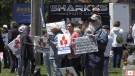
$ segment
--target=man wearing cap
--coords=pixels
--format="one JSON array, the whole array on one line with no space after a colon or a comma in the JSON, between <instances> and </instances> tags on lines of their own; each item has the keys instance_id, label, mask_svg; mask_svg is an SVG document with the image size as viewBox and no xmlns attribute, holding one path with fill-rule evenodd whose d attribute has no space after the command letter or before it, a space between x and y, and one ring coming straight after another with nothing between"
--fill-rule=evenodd
<instances>
[{"instance_id":1,"label":"man wearing cap","mask_svg":"<svg viewBox=\"0 0 135 76\"><path fill-rule=\"evenodd\" d=\"M84 56L84 76L103 76L103 72L104 62L104 53L105 49L99 49L99 45L98 47L98 52L86 53ZM101 26L100 28L101 22L99 19L99 15L95 14L93 14L90 19L91 19L91 20L87 29L86 30L86 31L90 31L90 34L85 35L91 37L95 36L98 42L98 40L99 40L96 35L96 31L97 33L101 27L102 28Z\"/></svg>"},{"instance_id":2,"label":"man wearing cap","mask_svg":"<svg viewBox=\"0 0 135 76\"><path fill-rule=\"evenodd\" d=\"M10 56L8 51L5 47L5 50L3 54L4 58L4 67L2 68L9 68L11 63L10 62ZM7 25L3 25L2 37L3 39L4 44L7 45L8 43L8 26Z\"/></svg>"}]
</instances>

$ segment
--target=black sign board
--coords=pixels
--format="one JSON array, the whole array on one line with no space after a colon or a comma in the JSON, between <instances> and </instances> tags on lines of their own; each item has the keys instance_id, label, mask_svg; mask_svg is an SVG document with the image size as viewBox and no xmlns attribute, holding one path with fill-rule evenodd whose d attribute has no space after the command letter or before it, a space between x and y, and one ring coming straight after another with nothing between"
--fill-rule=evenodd
<instances>
[{"instance_id":1,"label":"black sign board","mask_svg":"<svg viewBox=\"0 0 135 76\"><path fill-rule=\"evenodd\" d=\"M50 3L49 5L48 16L49 14L49 19L55 19L55 17L58 21L58 19L63 18L63 19L66 18L81 18L85 20L86 20L93 14L92 9L93 8L99 8L102 10L97 14L100 14L103 20L104 18L105 20L108 19L109 21L109 3Z\"/></svg>"},{"instance_id":2,"label":"black sign board","mask_svg":"<svg viewBox=\"0 0 135 76\"><path fill-rule=\"evenodd\" d=\"M106 16L109 15L109 4L107 3L50 3L49 6L49 16L68 16L77 17L84 16L88 16L92 15L92 8L99 8L102 10L98 13L101 15L102 15Z\"/></svg>"}]
</instances>

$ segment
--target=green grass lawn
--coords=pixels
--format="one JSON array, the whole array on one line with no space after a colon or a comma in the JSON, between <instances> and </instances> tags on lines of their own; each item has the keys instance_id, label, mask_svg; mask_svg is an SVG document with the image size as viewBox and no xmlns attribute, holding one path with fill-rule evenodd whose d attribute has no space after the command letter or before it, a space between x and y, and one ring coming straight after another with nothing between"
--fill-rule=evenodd
<instances>
[{"instance_id":1,"label":"green grass lawn","mask_svg":"<svg viewBox=\"0 0 135 76\"><path fill-rule=\"evenodd\" d=\"M116 68L109 67L109 76L122 76L122 64L120 69ZM16 73L9 73L9 69L2 69L2 73L0 73L0 76L16 76ZM36 68L41 68L41 73L42 75L40 76L47 76L46 73L45 66L43 65L39 66L36 66Z\"/></svg>"}]
</instances>

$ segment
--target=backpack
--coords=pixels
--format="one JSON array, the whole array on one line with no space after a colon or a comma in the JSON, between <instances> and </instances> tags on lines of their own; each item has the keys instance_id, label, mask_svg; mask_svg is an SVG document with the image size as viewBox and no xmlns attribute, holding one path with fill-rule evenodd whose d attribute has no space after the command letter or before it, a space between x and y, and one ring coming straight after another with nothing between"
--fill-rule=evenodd
<instances>
[{"instance_id":1,"label":"backpack","mask_svg":"<svg viewBox=\"0 0 135 76\"><path fill-rule=\"evenodd\" d=\"M104 52L106 48L108 41L108 34L106 30L102 28L101 28L95 32L95 35L97 35L97 41L99 52L102 51Z\"/></svg>"}]
</instances>

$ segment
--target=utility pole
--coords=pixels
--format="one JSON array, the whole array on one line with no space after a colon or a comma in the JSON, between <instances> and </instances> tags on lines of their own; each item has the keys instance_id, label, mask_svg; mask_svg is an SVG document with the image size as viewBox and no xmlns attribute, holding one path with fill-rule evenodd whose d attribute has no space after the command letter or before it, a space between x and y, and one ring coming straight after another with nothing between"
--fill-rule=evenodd
<instances>
[{"instance_id":1,"label":"utility pole","mask_svg":"<svg viewBox=\"0 0 135 76\"><path fill-rule=\"evenodd\" d=\"M34 36L41 36L42 33L40 32L42 31L41 20L40 10L41 6L41 0L32 0L31 3L32 1L31 5L32 3L31 7L32 5L32 16L31 19L32 17L31 23L31 27L32 37L33 43L34 41ZM41 64L41 60L40 53L37 52L35 55L36 60L36 64L39 64L37 65Z\"/></svg>"}]
</instances>

